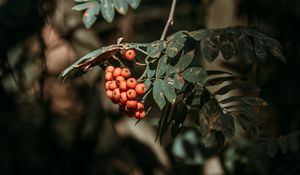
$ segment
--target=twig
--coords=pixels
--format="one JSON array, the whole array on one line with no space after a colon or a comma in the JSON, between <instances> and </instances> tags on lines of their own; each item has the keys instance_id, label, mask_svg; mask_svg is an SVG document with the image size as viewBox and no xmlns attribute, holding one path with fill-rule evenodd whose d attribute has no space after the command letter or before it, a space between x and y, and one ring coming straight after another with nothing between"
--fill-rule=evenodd
<instances>
[{"instance_id":1,"label":"twig","mask_svg":"<svg viewBox=\"0 0 300 175\"><path fill-rule=\"evenodd\" d=\"M173 18L175 9L176 3L177 0L173 0L172 3L171 9L169 15L167 22L165 26L162 34L160 40L164 40L166 36L166 34L168 30L169 26L173 24Z\"/></svg>"}]
</instances>

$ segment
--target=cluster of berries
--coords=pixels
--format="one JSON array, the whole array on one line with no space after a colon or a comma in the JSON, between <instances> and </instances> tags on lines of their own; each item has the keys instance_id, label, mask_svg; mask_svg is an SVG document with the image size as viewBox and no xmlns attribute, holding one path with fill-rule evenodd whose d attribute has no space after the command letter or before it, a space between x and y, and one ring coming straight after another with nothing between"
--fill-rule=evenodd
<instances>
[{"instance_id":1,"label":"cluster of berries","mask_svg":"<svg viewBox=\"0 0 300 175\"><path fill-rule=\"evenodd\" d=\"M130 117L134 117L138 119L141 119L145 117L144 104L136 100L138 95L143 95L146 91L146 86L142 83L137 83L137 81L135 78L131 77L131 71L127 68L122 68L118 67L108 66L105 71L105 79L106 81L105 86L107 97L112 100L113 103L121 105L120 106L120 110L124 113ZM126 52L125 55L126 57Z\"/></svg>"}]
</instances>

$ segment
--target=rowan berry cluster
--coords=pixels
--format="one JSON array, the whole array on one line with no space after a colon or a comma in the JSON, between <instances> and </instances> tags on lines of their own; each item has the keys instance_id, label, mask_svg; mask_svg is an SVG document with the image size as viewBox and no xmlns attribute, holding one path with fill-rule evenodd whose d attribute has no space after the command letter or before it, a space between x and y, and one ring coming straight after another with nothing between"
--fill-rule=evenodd
<instances>
[{"instance_id":1,"label":"rowan berry cluster","mask_svg":"<svg viewBox=\"0 0 300 175\"><path fill-rule=\"evenodd\" d=\"M118 67L108 66L105 71L105 78L106 82L105 85L106 93L107 97L114 103L120 105L120 110L128 116L138 118L136 119L141 119L145 117L144 105L136 99L138 95L143 95L146 91L146 86L142 83L138 83L134 77L131 77L131 71L127 68L122 68ZM135 52L129 49L123 56L129 60L132 60L132 56L133 54L135 58ZM131 54L127 54L130 50ZM129 59L126 57L130 55Z\"/></svg>"}]
</instances>

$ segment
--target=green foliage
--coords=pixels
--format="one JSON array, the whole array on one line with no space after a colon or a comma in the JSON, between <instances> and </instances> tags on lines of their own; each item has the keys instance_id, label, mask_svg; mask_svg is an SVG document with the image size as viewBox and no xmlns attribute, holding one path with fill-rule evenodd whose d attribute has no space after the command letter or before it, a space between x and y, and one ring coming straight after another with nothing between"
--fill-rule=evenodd
<instances>
[{"instance_id":1,"label":"green foliage","mask_svg":"<svg viewBox=\"0 0 300 175\"><path fill-rule=\"evenodd\" d=\"M159 40L148 43L124 43L116 44L101 48L91 53L80 59L68 68L61 74L60 78L65 79L82 75L91 68L99 64L103 69L106 65L115 64L115 61L119 61L122 65L124 61L117 58L128 49L134 49L144 55L135 61L142 61L142 65L145 65L144 72L138 80L146 85L148 91L143 98L144 101L148 95L151 94L156 104L163 112L159 122L157 137L161 138L166 131L170 128L172 136L176 136L183 127L186 118L191 117L192 121L196 124L200 132L204 145L209 146L217 145L222 146L226 140L230 141L235 134L235 126L239 125L250 135L256 136L260 127L259 109L267 105L266 101L250 95L257 94L258 88L253 85L247 78L219 70L206 70L199 65L201 57L210 62L214 61L221 53L225 60L229 60L234 56L238 55L244 65L251 66L254 62L256 57L262 61L265 61L269 52L280 60L286 61L280 50L280 44L275 40L268 37L252 28L238 27L231 27L231 28L207 30L202 29L190 32L186 31L180 31L173 34L163 41ZM242 95L219 98L238 88ZM216 89L211 92L211 88Z\"/></svg>"},{"instance_id":2,"label":"green foliage","mask_svg":"<svg viewBox=\"0 0 300 175\"><path fill-rule=\"evenodd\" d=\"M73 10L82 11L84 10L85 12L83 16L83 22L86 28L90 28L96 21L99 14L101 12L102 17L108 22L112 22L115 16L115 10L119 13L123 15L125 15L127 12L129 8L128 6L133 7L131 8L136 9L140 4L140 0L73 0L79 4L76 5L72 8Z\"/></svg>"}]
</instances>

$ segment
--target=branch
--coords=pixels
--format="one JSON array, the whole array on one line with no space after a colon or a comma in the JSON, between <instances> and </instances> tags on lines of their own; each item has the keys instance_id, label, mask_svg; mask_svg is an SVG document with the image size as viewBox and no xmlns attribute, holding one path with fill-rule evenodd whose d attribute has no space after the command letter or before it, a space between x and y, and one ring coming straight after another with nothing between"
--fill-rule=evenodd
<instances>
[{"instance_id":1,"label":"branch","mask_svg":"<svg viewBox=\"0 0 300 175\"><path fill-rule=\"evenodd\" d=\"M169 15L167 22L165 26L162 34L160 40L164 40L166 36L166 34L168 30L169 26L173 24L173 18L176 4L176 0L173 0L172 3L171 9Z\"/></svg>"}]
</instances>

